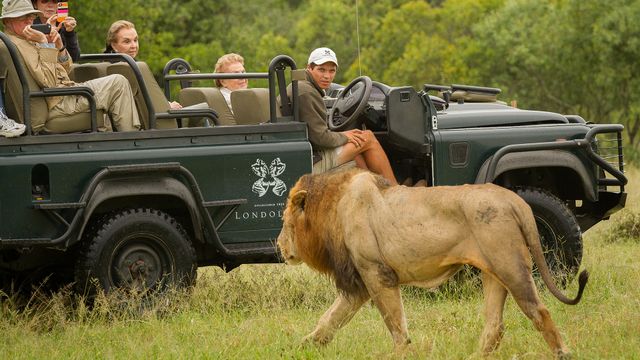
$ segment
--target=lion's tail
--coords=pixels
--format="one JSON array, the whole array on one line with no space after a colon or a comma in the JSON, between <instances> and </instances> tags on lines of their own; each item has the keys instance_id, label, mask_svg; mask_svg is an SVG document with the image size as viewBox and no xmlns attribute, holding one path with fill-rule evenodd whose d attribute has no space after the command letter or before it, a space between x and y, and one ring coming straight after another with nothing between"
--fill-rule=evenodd
<instances>
[{"instance_id":1,"label":"lion's tail","mask_svg":"<svg viewBox=\"0 0 640 360\"><path fill-rule=\"evenodd\" d=\"M544 256L536 224L532 212L528 211L522 211L523 208L517 208L516 211L520 221L520 226L535 263L546 286L555 297L562 302L569 305L574 305L580 302L583 292L588 281L589 275L588 271L584 270L579 274L579 285L578 292L575 298L571 299L566 296L559 290L554 281Z\"/></svg>"}]
</instances>

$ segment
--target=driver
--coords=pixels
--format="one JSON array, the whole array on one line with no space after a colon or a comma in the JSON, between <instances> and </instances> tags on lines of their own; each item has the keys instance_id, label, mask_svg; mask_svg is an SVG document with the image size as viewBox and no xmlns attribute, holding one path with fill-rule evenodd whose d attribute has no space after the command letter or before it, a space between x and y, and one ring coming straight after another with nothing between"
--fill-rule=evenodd
<instances>
[{"instance_id":1,"label":"driver","mask_svg":"<svg viewBox=\"0 0 640 360\"><path fill-rule=\"evenodd\" d=\"M338 66L337 57L331 49L324 47L313 50L309 57L306 72L306 80L298 81L299 91L299 104L300 118L308 124L309 139L314 150L314 160L313 173L319 173L324 172L353 160L358 167L370 170L383 176L393 185L398 184L386 155L373 133L369 130L354 129L341 132L330 132L327 123L327 112L323 97L335 77ZM288 89L288 96L291 97L291 85Z\"/></svg>"}]
</instances>

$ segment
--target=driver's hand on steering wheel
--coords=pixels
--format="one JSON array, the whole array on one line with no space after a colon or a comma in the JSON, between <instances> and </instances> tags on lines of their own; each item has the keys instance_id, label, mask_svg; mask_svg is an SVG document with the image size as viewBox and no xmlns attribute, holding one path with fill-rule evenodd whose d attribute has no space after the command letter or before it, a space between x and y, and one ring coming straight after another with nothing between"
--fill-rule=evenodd
<instances>
[{"instance_id":1,"label":"driver's hand on steering wheel","mask_svg":"<svg viewBox=\"0 0 640 360\"><path fill-rule=\"evenodd\" d=\"M357 148L361 147L366 141L366 139L364 135L362 130L358 129L351 129L353 130L344 131L343 133L346 137L347 135L348 141L349 143L353 143L356 147Z\"/></svg>"}]
</instances>

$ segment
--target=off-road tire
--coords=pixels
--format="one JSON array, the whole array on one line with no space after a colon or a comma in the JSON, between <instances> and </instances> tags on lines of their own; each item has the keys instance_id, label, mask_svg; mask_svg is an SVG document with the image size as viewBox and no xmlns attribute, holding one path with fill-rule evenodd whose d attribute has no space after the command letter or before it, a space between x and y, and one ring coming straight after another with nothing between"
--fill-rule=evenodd
<instances>
[{"instance_id":1,"label":"off-road tire","mask_svg":"<svg viewBox=\"0 0 640 360\"><path fill-rule=\"evenodd\" d=\"M558 285L564 285L576 275L579 269L582 257L583 247L582 234L576 218L564 202L551 193L543 189L532 187L517 187L513 190L531 206L536 222L542 246L547 264L553 275Z\"/></svg>"},{"instance_id":2,"label":"off-road tire","mask_svg":"<svg viewBox=\"0 0 640 360\"><path fill-rule=\"evenodd\" d=\"M179 223L172 217L164 212L152 209L142 209L128 209L110 214L97 221L93 230L87 231L78 258L75 271L76 288L82 293L92 295L101 290L108 292L116 288L121 288L145 291L162 291L172 286L179 287L187 287L195 284L197 263L196 254L187 234Z\"/></svg>"}]
</instances>

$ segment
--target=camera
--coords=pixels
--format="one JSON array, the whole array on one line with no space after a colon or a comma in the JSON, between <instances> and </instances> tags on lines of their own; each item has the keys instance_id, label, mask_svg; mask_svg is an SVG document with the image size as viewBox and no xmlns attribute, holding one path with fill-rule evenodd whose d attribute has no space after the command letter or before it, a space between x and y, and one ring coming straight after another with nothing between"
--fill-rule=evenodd
<instances>
[{"instance_id":1,"label":"camera","mask_svg":"<svg viewBox=\"0 0 640 360\"><path fill-rule=\"evenodd\" d=\"M39 31L45 34L49 34L51 31L51 25L49 24L32 24L31 27L35 30Z\"/></svg>"}]
</instances>

